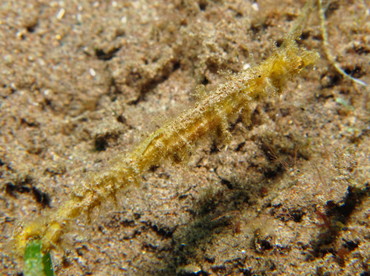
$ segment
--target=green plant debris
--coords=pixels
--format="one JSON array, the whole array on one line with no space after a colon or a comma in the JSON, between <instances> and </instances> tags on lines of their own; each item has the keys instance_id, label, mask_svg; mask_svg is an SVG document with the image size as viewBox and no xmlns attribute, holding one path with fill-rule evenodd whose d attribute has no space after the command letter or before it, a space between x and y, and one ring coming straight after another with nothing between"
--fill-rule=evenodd
<instances>
[{"instance_id":1,"label":"green plant debris","mask_svg":"<svg viewBox=\"0 0 370 276\"><path fill-rule=\"evenodd\" d=\"M42 253L42 244L41 240L36 239L29 242L26 247L24 257L24 276L55 276L54 272L51 257L50 252Z\"/></svg>"},{"instance_id":2,"label":"green plant debris","mask_svg":"<svg viewBox=\"0 0 370 276\"><path fill-rule=\"evenodd\" d=\"M346 100L342 98L339 97L335 99L336 103L337 103L343 106L349 110L354 110L354 107Z\"/></svg>"}]
</instances>

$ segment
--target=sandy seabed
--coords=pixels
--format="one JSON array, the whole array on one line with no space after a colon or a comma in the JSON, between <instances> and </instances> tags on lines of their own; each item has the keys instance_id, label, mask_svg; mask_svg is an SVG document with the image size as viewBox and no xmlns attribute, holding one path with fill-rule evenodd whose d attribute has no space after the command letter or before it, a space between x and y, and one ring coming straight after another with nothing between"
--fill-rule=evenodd
<instances>
[{"instance_id":1,"label":"sandy seabed","mask_svg":"<svg viewBox=\"0 0 370 276\"><path fill-rule=\"evenodd\" d=\"M318 16L314 13L308 21L300 45L319 52L321 57L316 66L290 82L281 97L260 102L254 109L250 125L238 120L229 127L233 139L225 146L212 141L203 141L190 158L182 164L162 164L144 175L140 187L133 187L121 192L116 201L110 200L88 218L79 218L67 232L60 246L52 252L56 275L369 275L370 229L369 171L370 167L369 89L342 78L325 58ZM103 169L112 158L124 154L149 133L193 104L198 96L194 91L202 84L208 94L230 74L238 72L267 58L289 30L305 2L292 0L172 1L73 1L20 1L2 0L0 6L0 230L0 274L20 275L23 262L13 254L9 243L16 228L48 210L54 210L69 197L72 187L78 185L88 172ZM331 50L337 61L346 72L369 83L370 24L368 15L369 1L332 0L326 12Z\"/></svg>"}]
</instances>

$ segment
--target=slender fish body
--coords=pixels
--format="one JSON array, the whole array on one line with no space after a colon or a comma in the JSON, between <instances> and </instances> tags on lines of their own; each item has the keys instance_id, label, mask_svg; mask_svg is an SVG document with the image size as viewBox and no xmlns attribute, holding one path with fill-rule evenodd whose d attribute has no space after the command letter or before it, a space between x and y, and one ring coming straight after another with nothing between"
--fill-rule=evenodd
<instances>
[{"instance_id":1,"label":"slender fish body","mask_svg":"<svg viewBox=\"0 0 370 276\"><path fill-rule=\"evenodd\" d=\"M198 102L195 106L160 128L147 137L130 153L122 159L111 162L111 166L98 173L90 173L75 190L72 197L57 210L21 228L15 236L17 251L23 252L29 240L36 238L41 239L45 252L57 246L66 227L73 219L82 214L88 214L108 198L113 197L120 190L133 184L139 183L140 176L153 166L160 164L166 159L175 160L182 160L192 149L197 142L203 138L211 136L217 133L227 137L231 135L227 132L228 124L242 112L250 113L250 106L264 98L278 95L288 80L298 75L302 69L314 63L318 57L318 53L299 48L295 41L299 33L288 35L281 47L276 49L272 56L257 66L232 76L227 82L219 86L213 93Z\"/></svg>"}]
</instances>

